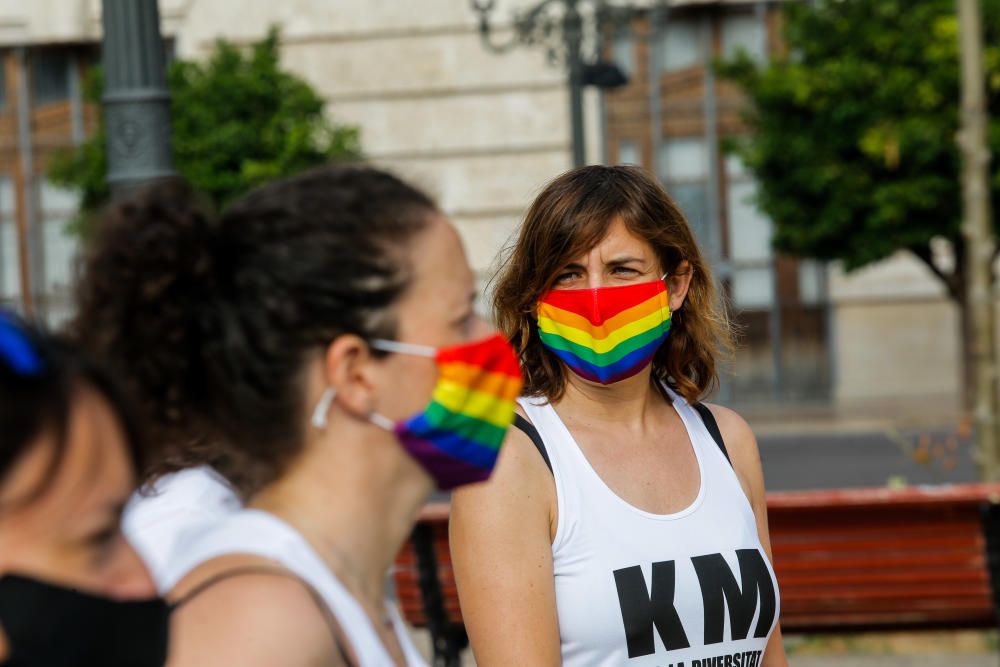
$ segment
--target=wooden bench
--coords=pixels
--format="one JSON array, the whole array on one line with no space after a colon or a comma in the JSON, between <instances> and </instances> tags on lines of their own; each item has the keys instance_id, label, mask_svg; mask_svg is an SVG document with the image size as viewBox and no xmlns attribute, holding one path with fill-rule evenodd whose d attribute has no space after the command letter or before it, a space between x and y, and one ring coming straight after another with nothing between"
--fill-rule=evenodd
<instances>
[{"instance_id":1,"label":"wooden bench","mask_svg":"<svg viewBox=\"0 0 1000 667\"><path fill-rule=\"evenodd\" d=\"M1000 595L1000 484L973 484L899 489L870 489L773 493L768 496L770 533L781 597L781 625L784 633L824 633L914 629L996 627ZM405 617L412 625L429 629L434 642L435 664L457 665L467 643L448 548L448 505L440 502L424 509L413 535L398 555L395 571L396 594Z\"/></svg>"}]
</instances>

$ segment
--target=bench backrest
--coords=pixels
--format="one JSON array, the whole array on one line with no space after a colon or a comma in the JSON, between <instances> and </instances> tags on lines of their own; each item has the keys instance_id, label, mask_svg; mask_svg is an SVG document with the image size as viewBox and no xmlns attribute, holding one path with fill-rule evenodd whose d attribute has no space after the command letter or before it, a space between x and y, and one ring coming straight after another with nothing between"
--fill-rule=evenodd
<instances>
[{"instance_id":1,"label":"bench backrest","mask_svg":"<svg viewBox=\"0 0 1000 667\"><path fill-rule=\"evenodd\" d=\"M1000 486L964 485L933 488L893 490L886 489L772 494L768 502L770 531L775 567L781 591L781 620L783 632L798 632L995 626L996 620L984 520L988 523Z\"/></svg>"},{"instance_id":2,"label":"bench backrest","mask_svg":"<svg viewBox=\"0 0 1000 667\"><path fill-rule=\"evenodd\" d=\"M883 489L776 493L768 495L770 535L781 596L781 624L785 633L915 628L986 627L996 625L994 586L991 582L990 565L1000 566L1000 549L991 543L998 537L1000 489L999 485L962 485L896 490ZM425 561L433 545L434 572L440 585L440 602L433 601L437 616L452 628L462 623L448 545L447 504L429 505L420 517ZM403 548L396 562L395 581L400 606L408 622L420 628L428 624L417 552L411 539ZM433 583L424 575L424 591Z\"/></svg>"}]
</instances>

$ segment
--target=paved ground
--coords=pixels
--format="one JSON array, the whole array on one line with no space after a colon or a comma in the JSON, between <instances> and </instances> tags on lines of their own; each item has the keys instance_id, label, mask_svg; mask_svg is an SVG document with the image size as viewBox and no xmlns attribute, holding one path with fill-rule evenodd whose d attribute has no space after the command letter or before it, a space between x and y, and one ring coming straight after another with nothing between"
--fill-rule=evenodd
<instances>
[{"instance_id":1,"label":"paved ground","mask_svg":"<svg viewBox=\"0 0 1000 667\"><path fill-rule=\"evenodd\" d=\"M772 435L763 434L758 436L768 491L884 486L888 483L933 484L974 481L976 476L971 439L941 428L927 431L908 430L904 431L888 428L881 431L864 431L849 433L811 433Z\"/></svg>"},{"instance_id":2,"label":"paved ground","mask_svg":"<svg viewBox=\"0 0 1000 667\"><path fill-rule=\"evenodd\" d=\"M975 481L977 474L972 455L972 432L959 418L957 408L945 400L863 403L848 407L791 405L735 408L748 420L758 438L769 491L883 486L888 483L935 484Z\"/></svg>"}]
</instances>

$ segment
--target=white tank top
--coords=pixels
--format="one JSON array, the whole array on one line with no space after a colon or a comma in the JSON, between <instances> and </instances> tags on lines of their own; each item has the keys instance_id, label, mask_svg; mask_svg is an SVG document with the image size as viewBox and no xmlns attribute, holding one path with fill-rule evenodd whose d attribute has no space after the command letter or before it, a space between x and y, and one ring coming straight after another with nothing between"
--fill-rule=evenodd
<instances>
[{"instance_id":1,"label":"white tank top","mask_svg":"<svg viewBox=\"0 0 1000 667\"><path fill-rule=\"evenodd\" d=\"M652 514L634 507L613 492L596 473L551 405L540 399L520 399L520 403L544 442L553 469L558 507L558 522L552 548L562 658L564 667L693 667L757 667L780 613L776 578L758 537L753 511L730 464L709 433L697 412L680 396L669 392L693 446L702 478L698 494L689 507L669 515Z\"/></svg>"},{"instance_id":2,"label":"white tank top","mask_svg":"<svg viewBox=\"0 0 1000 667\"><path fill-rule=\"evenodd\" d=\"M214 522L241 507L241 501L226 480L208 465L169 474L156 481L151 490L144 493L136 492L129 501L123 516L123 530L128 540L145 562L161 594L170 591L163 580L172 563L182 533L195 527Z\"/></svg>"},{"instance_id":3,"label":"white tank top","mask_svg":"<svg viewBox=\"0 0 1000 667\"><path fill-rule=\"evenodd\" d=\"M357 667L378 667L391 666L393 662L362 607L334 575L307 541L295 529L269 513L252 509L244 509L232 513L212 525L184 532L164 581L170 589L196 567L214 558L231 554L252 554L272 560L282 565L309 585L333 615L358 660ZM386 604L408 667L428 667L426 662L411 642L405 625L394 605L387 599Z\"/></svg>"}]
</instances>

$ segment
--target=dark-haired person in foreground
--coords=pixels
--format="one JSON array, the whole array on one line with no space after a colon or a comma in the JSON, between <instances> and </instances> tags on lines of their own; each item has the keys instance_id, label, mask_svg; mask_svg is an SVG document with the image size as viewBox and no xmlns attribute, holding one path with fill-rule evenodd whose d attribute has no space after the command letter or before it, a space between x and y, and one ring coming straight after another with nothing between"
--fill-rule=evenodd
<instances>
[{"instance_id":1,"label":"dark-haired person in foreground","mask_svg":"<svg viewBox=\"0 0 1000 667\"><path fill-rule=\"evenodd\" d=\"M205 212L182 186L164 186L111 212L85 271L77 329L92 348L113 361L140 402L162 465L210 463L242 492L246 506L182 536L162 580L179 606L174 613L173 665L303 666L308 665L423 665L395 608L386 598L386 574L425 501L435 488L448 489L489 477L522 384L515 352L474 314L475 282L455 229L426 195L385 172L362 166L330 166L266 185L237 201L218 217Z\"/></svg>"},{"instance_id":2,"label":"dark-haired person in foreground","mask_svg":"<svg viewBox=\"0 0 1000 667\"><path fill-rule=\"evenodd\" d=\"M166 603L154 597L155 590L145 567L124 538L120 526L122 507L136 486L140 449L134 421L119 392L106 374L67 345L26 325L12 314L0 308L0 665L43 667L159 667L166 662L168 613Z\"/></svg>"},{"instance_id":3,"label":"dark-haired person in foreground","mask_svg":"<svg viewBox=\"0 0 1000 667\"><path fill-rule=\"evenodd\" d=\"M452 504L451 547L463 614L478 664L583 667L706 665L784 667L787 663L780 639L778 590L771 563L763 479L756 442L748 425L733 411L700 403L717 382L716 358L732 337L727 319L717 300L711 273L680 210L654 179L638 168L593 166L570 171L551 182L531 205L513 250L495 281L494 310L500 328L519 350L526 381L519 429L512 429L492 482L455 492Z\"/></svg>"}]
</instances>

